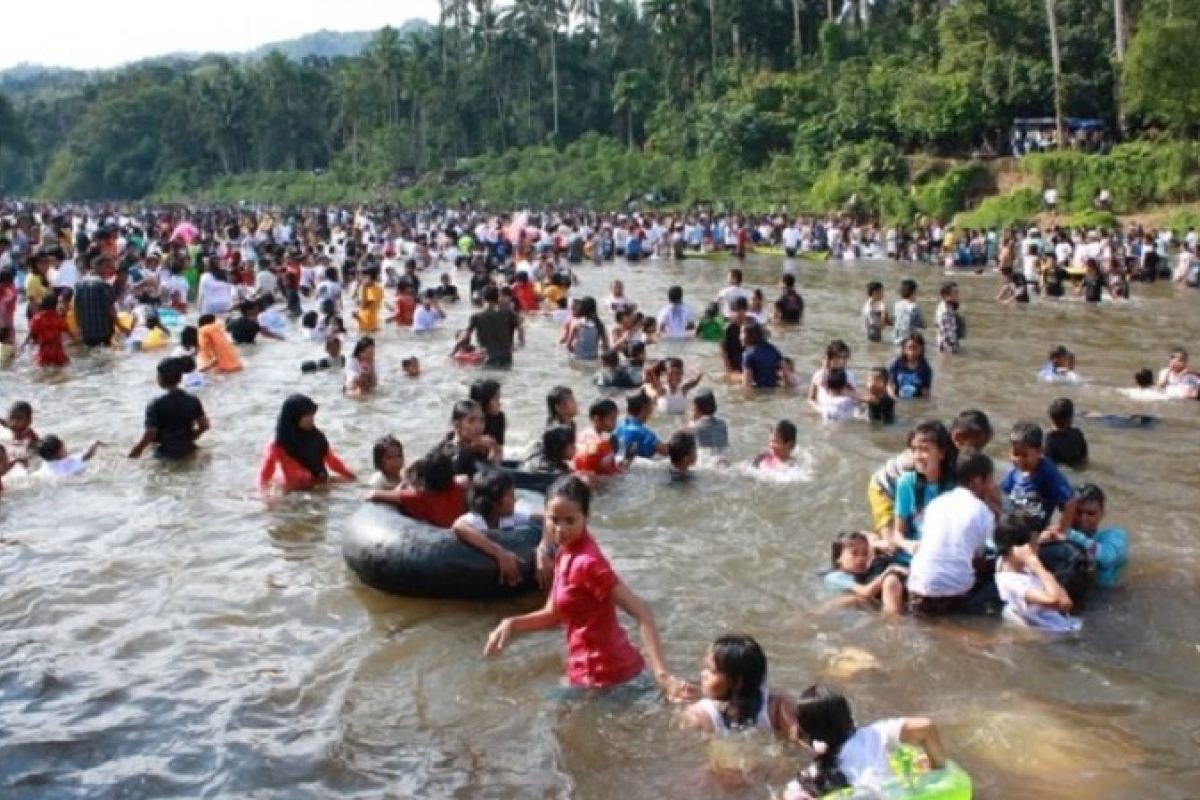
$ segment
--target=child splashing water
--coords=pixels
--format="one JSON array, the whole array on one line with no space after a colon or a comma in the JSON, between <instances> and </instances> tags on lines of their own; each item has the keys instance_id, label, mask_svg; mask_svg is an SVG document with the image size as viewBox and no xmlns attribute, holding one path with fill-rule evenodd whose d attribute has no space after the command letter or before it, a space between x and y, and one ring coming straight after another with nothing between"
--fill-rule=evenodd
<instances>
[{"instance_id":1,"label":"child splashing water","mask_svg":"<svg viewBox=\"0 0 1200 800\"><path fill-rule=\"evenodd\" d=\"M671 674L662 651L659 632L652 612L631 589L624 585L587 529L592 493L582 480L573 476L560 479L547 491L546 530L557 547L553 565L553 583L546 604L539 611L503 619L489 635L483 652L490 657L502 654L514 634L564 626L567 640L567 680L571 686L586 689L608 689L636 681L646 666L642 655L630 643L616 616L618 607L636 619L654 680L672 702L694 699L695 687Z\"/></svg>"},{"instance_id":2,"label":"child splashing water","mask_svg":"<svg viewBox=\"0 0 1200 800\"><path fill-rule=\"evenodd\" d=\"M755 469L771 472L785 471L796 467L797 463L793 455L797 441L797 430L795 424L788 420L781 420L774 427L769 438L767 452L758 455L753 461L751 466Z\"/></svg>"},{"instance_id":3,"label":"child splashing water","mask_svg":"<svg viewBox=\"0 0 1200 800\"><path fill-rule=\"evenodd\" d=\"M840 691L824 685L813 685L802 691L796 712L800 741L812 748L814 763L787 786L783 800L801 800L826 794L848 787L869 794L878 793L883 785L893 777L889 756L902 744L920 746L932 770L945 767L945 755L936 724L929 718L896 718L879 721L862 728L856 727L848 701Z\"/></svg>"}]
</instances>

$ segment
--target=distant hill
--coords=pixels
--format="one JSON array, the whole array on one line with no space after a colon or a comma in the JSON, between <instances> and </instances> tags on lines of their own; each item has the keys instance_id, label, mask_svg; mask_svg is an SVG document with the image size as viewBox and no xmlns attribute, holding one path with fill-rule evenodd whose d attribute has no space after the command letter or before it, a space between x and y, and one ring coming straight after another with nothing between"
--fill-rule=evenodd
<instances>
[{"instance_id":1,"label":"distant hill","mask_svg":"<svg viewBox=\"0 0 1200 800\"><path fill-rule=\"evenodd\" d=\"M359 55L377 31L340 32L321 30L293 39L265 44L250 51L225 55L242 60L258 60L276 49L290 60L299 61L311 55L330 59ZM0 71L0 90L21 94L49 85L76 82L107 70L85 71L52 66L22 64ZM164 63L196 61L213 54L180 52L147 58L138 63ZM421 19L411 19L398 26L397 30L402 37L421 32L430 28L429 23ZM112 68L120 69L127 65Z\"/></svg>"}]
</instances>

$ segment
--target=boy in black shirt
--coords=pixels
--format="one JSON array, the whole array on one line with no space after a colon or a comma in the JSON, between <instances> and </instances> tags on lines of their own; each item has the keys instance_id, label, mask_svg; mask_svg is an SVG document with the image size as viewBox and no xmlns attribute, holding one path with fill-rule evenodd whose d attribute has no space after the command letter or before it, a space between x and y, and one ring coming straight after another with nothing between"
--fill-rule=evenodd
<instances>
[{"instance_id":1,"label":"boy in black shirt","mask_svg":"<svg viewBox=\"0 0 1200 800\"><path fill-rule=\"evenodd\" d=\"M210 426L201 403L198 399L179 388L183 375L195 369L195 363L189 356L163 359L158 366L158 385L167 392L151 402L146 410L143 436L129 453L129 458L139 458L149 445L155 444L155 457L167 459L181 459L195 451L195 442Z\"/></svg>"},{"instance_id":2,"label":"boy in black shirt","mask_svg":"<svg viewBox=\"0 0 1200 800\"><path fill-rule=\"evenodd\" d=\"M1047 412L1054 428L1045 435L1044 455L1056 464L1076 468L1085 464L1088 458L1088 446L1083 433L1077 428L1072 426L1074 411L1073 402L1065 397L1052 401Z\"/></svg>"}]
</instances>

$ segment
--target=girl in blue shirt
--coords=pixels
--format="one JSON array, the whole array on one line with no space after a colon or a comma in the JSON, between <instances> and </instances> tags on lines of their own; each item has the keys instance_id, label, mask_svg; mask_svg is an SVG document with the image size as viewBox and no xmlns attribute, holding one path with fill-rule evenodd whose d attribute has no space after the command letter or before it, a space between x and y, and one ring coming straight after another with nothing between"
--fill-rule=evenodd
<instances>
[{"instance_id":1,"label":"girl in blue shirt","mask_svg":"<svg viewBox=\"0 0 1200 800\"><path fill-rule=\"evenodd\" d=\"M949 432L940 421L926 421L917 425L913 432L911 448L913 452L914 471L904 473L897 483L895 509L895 520L890 542L894 550L894 561L907 567L918 546L924 510L932 500L941 494L954 488L954 466L957 456L957 451Z\"/></svg>"}]
</instances>

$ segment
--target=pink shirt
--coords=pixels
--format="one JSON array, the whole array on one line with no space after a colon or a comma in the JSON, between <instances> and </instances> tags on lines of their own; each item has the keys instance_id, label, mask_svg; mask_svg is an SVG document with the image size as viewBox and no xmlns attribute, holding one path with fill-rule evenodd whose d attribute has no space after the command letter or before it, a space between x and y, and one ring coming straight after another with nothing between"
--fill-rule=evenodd
<instances>
[{"instance_id":1,"label":"pink shirt","mask_svg":"<svg viewBox=\"0 0 1200 800\"><path fill-rule=\"evenodd\" d=\"M629 681L641 673L644 667L643 657L630 643L624 630L618 622L616 605L611 593L621 582L590 534L586 532L570 545L561 547L556 555L554 580L551 595L556 610L566 628L568 652L567 675L571 685L600 688L618 685Z\"/></svg>"}]
</instances>

